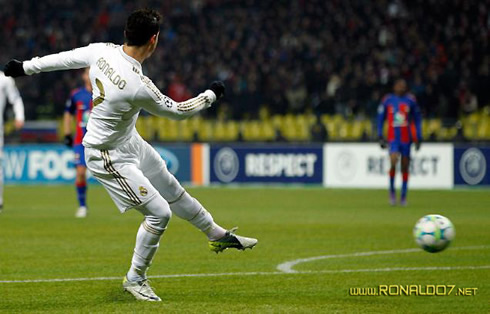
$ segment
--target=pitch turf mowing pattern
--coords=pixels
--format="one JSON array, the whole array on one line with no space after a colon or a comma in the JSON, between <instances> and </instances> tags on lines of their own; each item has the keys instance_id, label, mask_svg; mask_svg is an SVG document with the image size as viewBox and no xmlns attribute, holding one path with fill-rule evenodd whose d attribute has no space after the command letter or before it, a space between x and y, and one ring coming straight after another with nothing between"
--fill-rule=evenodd
<instances>
[{"instance_id":1,"label":"pitch turf mowing pattern","mask_svg":"<svg viewBox=\"0 0 490 314\"><path fill-rule=\"evenodd\" d=\"M228 228L239 225L239 234L257 237L260 242L254 250L225 252L217 255L208 250L205 237L174 215L150 271L149 275L238 273L245 272L277 272L276 266L286 261L317 256L415 248L411 232L416 220L426 214L438 213L450 218L456 227L456 239L448 250L435 254L418 252L327 259L298 264L294 269L300 271L317 271L307 274L236 275L211 277L154 278L151 283L164 301L160 303L146 303L133 300L132 296L122 292L121 282L130 262L136 231L142 218L135 210L121 216L101 186L89 187L90 216L86 219L74 219L76 206L74 188L67 186L14 186L6 188L4 212L0 216L0 281L63 278L120 277L116 280L33 283L0 283L0 313L23 312L70 313L117 312L124 313L193 312L197 313L242 312L265 313L289 312L314 313L390 313L488 313L490 296L490 269L415 270L407 271L379 272L323 273L318 271L354 269L372 269L402 267L490 266L490 194L489 190L411 191L408 208L387 206L387 193L383 190L328 190L317 188L223 188L189 189L213 214L217 221ZM454 285L458 287L479 288L475 296L430 296L349 296L349 288L367 288L380 285ZM479 249L459 250L454 248L467 246L487 246Z\"/></svg>"}]
</instances>

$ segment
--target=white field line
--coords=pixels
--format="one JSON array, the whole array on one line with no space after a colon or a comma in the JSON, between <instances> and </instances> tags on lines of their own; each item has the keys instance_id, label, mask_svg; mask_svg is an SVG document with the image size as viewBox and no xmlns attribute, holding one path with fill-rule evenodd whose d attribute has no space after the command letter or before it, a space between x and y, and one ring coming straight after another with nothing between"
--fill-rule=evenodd
<instances>
[{"instance_id":1,"label":"white field line","mask_svg":"<svg viewBox=\"0 0 490 314\"><path fill-rule=\"evenodd\" d=\"M420 251L420 249L405 249L403 250L377 251L367 252L361 252L349 254L330 255L301 259L283 263L276 267L281 271L265 272L239 272L217 273L185 274L174 274L149 276L149 278L182 278L189 277L193 278L208 277L243 276L283 275L300 274L321 274L325 273L332 274L365 272L384 272L407 271L414 271L437 270L445 271L450 270L467 270L490 269L490 265L470 266L445 266L423 267L395 267L387 268L355 269L326 270L310 271L297 271L290 269L290 271L285 271L279 266L289 264L294 266L300 263L330 258L354 257L386 254L407 253ZM37 279L15 280L0 280L0 284L31 283L73 282L90 281L108 281L123 280L121 275L116 277L103 277L69 278ZM489 246L474 246L470 247L457 247L451 249L456 250L482 249L489 248Z\"/></svg>"},{"instance_id":2,"label":"white field line","mask_svg":"<svg viewBox=\"0 0 490 314\"><path fill-rule=\"evenodd\" d=\"M116 277L98 277L76 278L66 278L44 279L38 279L16 280L0 280L0 284L5 283L36 283L59 282L82 281L106 281L119 280L122 282L124 276L118 276ZM171 278L194 277L210 277L233 276L260 275L279 274L284 274L281 272L232 272L228 273L213 273L191 274L177 274L159 275L149 276L150 279L159 278Z\"/></svg>"},{"instance_id":3,"label":"white field line","mask_svg":"<svg viewBox=\"0 0 490 314\"><path fill-rule=\"evenodd\" d=\"M297 271L289 273L279 271L271 272L241 272L219 273L185 274L161 275L149 276L150 279L161 278L175 278L192 277L196 278L203 277L215 277L238 276L251 276L274 275L286 275L309 274L321 274L325 273L332 274L365 272L384 272L407 271L414 271L437 270L445 271L450 270L469 270L490 269L490 265L483 265L481 266L459 266L437 267L405 267L385 268L363 269L352 269L330 270L308 271ZM98 277L76 278L35 279L19 280L1 280L0 284L29 283L41 283L64 282L96 281L109 281L122 280L122 276L116 277Z\"/></svg>"},{"instance_id":4,"label":"white field line","mask_svg":"<svg viewBox=\"0 0 490 314\"><path fill-rule=\"evenodd\" d=\"M298 271L290 273L281 272L284 274L317 274L330 273L334 274L343 273L347 273L370 272L374 273L377 272L384 272L407 271L417 271L440 270L471 270L486 269L490 269L490 265L482 265L478 266L450 266L416 267L399 267L385 268L363 269L355 269L333 270L329 270L307 271Z\"/></svg>"},{"instance_id":5,"label":"white field line","mask_svg":"<svg viewBox=\"0 0 490 314\"><path fill-rule=\"evenodd\" d=\"M285 273L294 273L299 272L293 269L298 264L327 259L339 258L358 257L378 255L384 255L404 253L408 253L421 252L421 249L415 248L409 249L392 250L380 251L358 252L355 253L341 254L326 255L306 258L303 258L285 262L278 265L276 268L278 270ZM470 250L483 249L490 248L490 246L468 246L464 247L454 247L450 250Z\"/></svg>"}]
</instances>

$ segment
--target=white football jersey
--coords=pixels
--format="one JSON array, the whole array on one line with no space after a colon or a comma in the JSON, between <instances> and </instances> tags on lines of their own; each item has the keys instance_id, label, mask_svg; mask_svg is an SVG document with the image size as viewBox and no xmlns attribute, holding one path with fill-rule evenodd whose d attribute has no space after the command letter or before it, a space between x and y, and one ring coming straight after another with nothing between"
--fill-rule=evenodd
<instances>
[{"instance_id":1,"label":"white football jersey","mask_svg":"<svg viewBox=\"0 0 490 314\"><path fill-rule=\"evenodd\" d=\"M217 99L213 91L208 90L189 100L179 103L162 94L149 78L143 75L141 64L123 51L123 46L109 43L95 43L88 46L39 58L39 56L23 63L23 67L27 75L42 72L90 67L90 78L93 90L93 106L87 126L87 132L83 140L83 146L100 149L112 149L128 141L136 130L135 126L140 110L144 109L153 114L174 119L184 119L209 106Z\"/></svg>"},{"instance_id":2,"label":"white football jersey","mask_svg":"<svg viewBox=\"0 0 490 314\"><path fill-rule=\"evenodd\" d=\"M14 113L15 119L20 121L24 121L24 105L22 99L16 86L13 78L5 76L1 70L0 72L0 136L3 136L3 115L7 101L12 104Z\"/></svg>"}]
</instances>

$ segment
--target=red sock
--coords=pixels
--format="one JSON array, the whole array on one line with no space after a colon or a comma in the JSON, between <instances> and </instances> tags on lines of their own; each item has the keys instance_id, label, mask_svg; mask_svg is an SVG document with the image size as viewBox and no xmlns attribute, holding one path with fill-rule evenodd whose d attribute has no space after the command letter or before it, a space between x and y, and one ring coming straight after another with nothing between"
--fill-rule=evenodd
<instances>
[{"instance_id":1,"label":"red sock","mask_svg":"<svg viewBox=\"0 0 490 314\"><path fill-rule=\"evenodd\" d=\"M402 181L401 199L403 200L407 199L406 198L408 186L408 181L409 173L407 172L402 172L402 176L403 182Z\"/></svg>"},{"instance_id":2,"label":"red sock","mask_svg":"<svg viewBox=\"0 0 490 314\"><path fill-rule=\"evenodd\" d=\"M79 202L79 206L86 206L86 192L87 190L86 181L81 181L83 182L76 182L76 186L77 196Z\"/></svg>"},{"instance_id":3,"label":"red sock","mask_svg":"<svg viewBox=\"0 0 490 314\"><path fill-rule=\"evenodd\" d=\"M395 169L390 169L389 174L389 185L390 191L393 195L395 192Z\"/></svg>"},{"instance_id":4,"label":"red sock","mask_svg":"<svg viewBox=\"0 0 490 314\"><path fill-rule=\"evenodd\" d=\"M86 181L82 181L80 182L76 182L75 184L77 188L81 188L86 187Z\"/></svg>"},{"instance_id":5,"label":"red sock","mask_svg":"<svg viewBox=\"0 0 490 314\"><path fill-rule=\"evenodd\" d=\"M409 173L407 172L402 172L402 179L404 182L408 181Z\"/></svg>"}]
</instances>

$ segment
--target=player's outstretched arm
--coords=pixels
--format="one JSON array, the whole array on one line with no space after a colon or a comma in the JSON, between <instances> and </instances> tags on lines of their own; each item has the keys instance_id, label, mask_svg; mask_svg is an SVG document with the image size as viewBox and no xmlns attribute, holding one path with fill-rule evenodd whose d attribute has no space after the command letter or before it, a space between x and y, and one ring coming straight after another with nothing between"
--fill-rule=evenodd
<instances>
[{"instance_id":1,"label":"player's outstretched arm","mask_svg":"<svg viewBox=\"0 0 490 314\"><path fill-rule=\"evenodd\" d=\"M138 91L135 97L135 102L143 108L154 115L167 117L171 119L178 120L185 119L193 115L202 110L210 107L212 103L223 96L225 91L225 86L223 82L219 81L213 82L207 90L195 97L186 101L180 102L176 102L169 97L162 94L154 84L150 80L145 78L144 84Z\"/></svg>"},{"instance_id":2,"label":"player's outstretched arm","mask_svg":"<svg viewBox=\"0 0 490 314\"><path fill-rule=\"evenodd\" d=\"M99 44L92 44L88 46L58 53L41 57L36 57L27 61L21 61L14 59L11 60L5 65L4 72L6 76L16 77L35 74L42 72L48 72L60 70L77 69L87 67L92 63L92 59L95 55L94 50Z\"/></svg>"},{"instance_id":3,"label":"player's outstretched arm","mask_svg":"<svg viewBox=\"0 0 490 314\"><path fill-rule=\"evenodd\" d=\"M69 111L65 111L63 118L63 127L65 136L63 141L66 146L70 148L73 147L73 139L71 129L72 119L72 115Z\"/></svg>"},{"instance_id":4,"label":"player's outstretched arm","mask_svg":"<svg viewBox=\"0 0 490 314\"><path fill-rule=\"evenodd\" d=\"M5 90L8 101L12 104L15 118L15 125L16 129L20 129L23 127L25 118L24 111L24 106L23 101L13 79L8 77L7 84Z\"/></svg>"}]
</instances>

